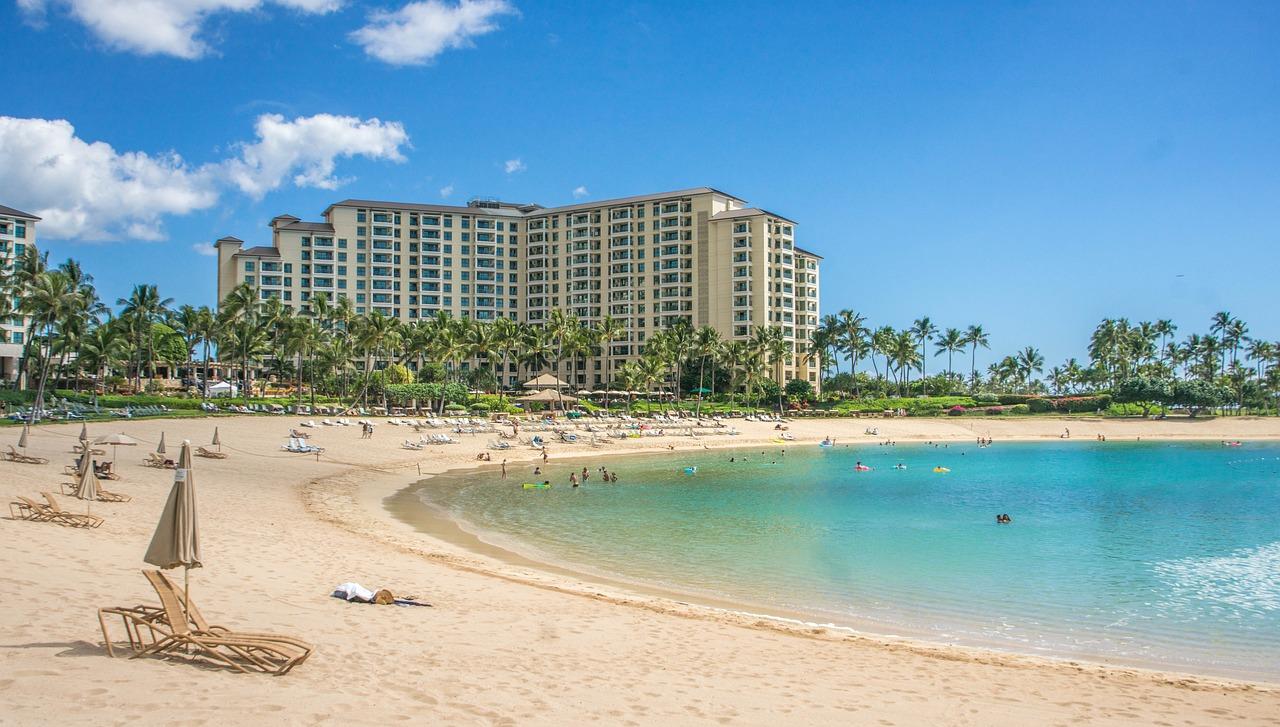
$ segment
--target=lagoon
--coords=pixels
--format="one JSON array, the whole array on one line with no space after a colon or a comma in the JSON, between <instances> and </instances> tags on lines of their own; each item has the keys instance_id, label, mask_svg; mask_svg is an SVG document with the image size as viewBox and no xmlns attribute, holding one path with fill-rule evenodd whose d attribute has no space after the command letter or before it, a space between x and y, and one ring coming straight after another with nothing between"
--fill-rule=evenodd
<instances>
[{"instance_id":1,"label":"lagoon","mask_svg":"<svg viewBox=\"0 0 1280 727\"><path fill-rule=\"evenodd\" d=\"M1009 443L981 449L972 444L818 447L814 445L556 460L546 472L554 484L550 490L523 490L531 467L515 467L505 481L491 471L444 474L413 487L412 495L431 508L441 510L483 540L537 560L742 607L865 631L1033 654L1272 681L1280 678L1280 445L1274 444L1062 442ZM585 487L569 488L568 473L586 467L593 475ZM597 469L603 465L619 473L618 484L601 484ZM1011 514L1012 524L996 525L997 513ZM855 474L859 459L874 469Z\"/></svg>"}]
</instances>

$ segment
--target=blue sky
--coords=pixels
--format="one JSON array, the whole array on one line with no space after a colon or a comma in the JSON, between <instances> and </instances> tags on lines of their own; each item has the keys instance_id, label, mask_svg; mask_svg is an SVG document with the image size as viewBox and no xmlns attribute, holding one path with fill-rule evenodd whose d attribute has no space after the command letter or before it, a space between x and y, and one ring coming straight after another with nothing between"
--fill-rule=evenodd
<instances>
[{"instance_id":1,"label":"blue sky","mask_svg":"<svg viewBox=\"0 0 1280 727\"><path fill-rule=\"evenodd\" d=\"M136 282L156 282L179 303L213 304L213 261L195 249L225 234L265 243L267 219L283 212L314 220L330 201L346 197L461 203L474 195L558 205L582 194L598 198L701 185L714 186L798 220L801 244L824 255L823 311L855 308L876 324L903 326L925 313L942 327L982 323L992 333L993 355L1035 344L1052 365L1083 353L1088 333L1103 316L1175 319L1183 334L1206 328L1210 314L1223 308L1247 320L1255 335L1280 340L1276 301L1280 198L1280 6L1274 3L918 3L610 3L479 0L436 2L332 0L185 0L215 10L171 17L140 16L132 0L21 0L0 7L0 27L7 27L0 133L0 205L56 211L41 239L53 259L80 257L112 301ZM49 153L94 166L95 177L50 171L42 161Z\"/></svg>"}]
</instances>

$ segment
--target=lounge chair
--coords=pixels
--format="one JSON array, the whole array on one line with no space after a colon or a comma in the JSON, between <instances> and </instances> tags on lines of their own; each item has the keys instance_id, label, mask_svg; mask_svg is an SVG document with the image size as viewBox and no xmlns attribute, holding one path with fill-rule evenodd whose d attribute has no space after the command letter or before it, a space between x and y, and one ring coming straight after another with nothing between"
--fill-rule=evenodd
<instances>
[{"instance_id":1,"label":"lounge chair","mask_svg":"<svg viewBox=\"0 0 1280 727\"><path fill-rule=\"evenodd\" d=\"M217 451L209 450L202 446L198 446L196 449L196 455L202 457L216 459L227 459L228 454Z\"/></svg>"},{"instance_id":2,"label":"lounge chair","mask_svg":"<svg viewBox=\"0 0 1280 727\"><path fill-rule=\"evenodd\" d=\"M258 671L282 675L307 659L314 650L313 646L297 638L270 633L233 631L222 626L208 624L194 604L186 599L182 591L160 571L144 570L145 575L159 597L160 607L144 606L99 609L99 618L109 656L114 656L114 648L106 623L106 616L119 616L124 623L133 658L149 655L188 653L203 656L242 672Z\"/></svg>"},{"instance_id":3,"label":"lounge chair","mask_svg":"<svg viewBox=\"0 0 1280 727\"><path fill-rule=\"evenodd\" d=\"M147 458L144 462L145 466L163 469L176 469L176 464L173 460L167 459L163 456L153 452L154 453L148 453Z\"/></svg>"},{"instance_id":4,"label":"lounge chair","mask_svg":"<svg viewBox=\"0 0 1280 727\"><path fill-rule=\"evenodd\" d=\"M98 527L104 522L103 518L87 514L73 513L62 509L53 495L48 492L41 492L48 504L47 510L51 515L50 519L61 524L77 527L89 527L94 528ZM20 497L19 500L24 500L31 505L33 501Z\"/></svg>"},{"instance_id":5,"label":"lounge chair","mask_svg":"<svg viewBox=\"0 0 1280 727\"><path fill-rule=\"evenodd\" d=\"M9 451L6 455L6 459L13 462L29 464L48 464L48 459L40 457L35 457L24 454L15 449L12 445L9 445Z\"/></svg>"},{"instance_id":6,"label":"lounge chair","mask_svg":"<svg viewBox=\"0 0 1280 727\"><path fill-rule=\"evenodd\" d=\"M52 521L57 517L47 506L22 496L17 496L17 500L9 504L12 519L21 519L35 521Z\"/></svg>"},{"instance_id":7,"label":"lounge chair","mask_svg":"<svg viewBox=\"0 0 1280 727\"><path fill-rule=\"evenodd\" d=\"M424 447L424 443L420 442L414 442L410 440L405 440L402 444L402 449L413 450L422 450Z\"/></svg>"}]
</instances>

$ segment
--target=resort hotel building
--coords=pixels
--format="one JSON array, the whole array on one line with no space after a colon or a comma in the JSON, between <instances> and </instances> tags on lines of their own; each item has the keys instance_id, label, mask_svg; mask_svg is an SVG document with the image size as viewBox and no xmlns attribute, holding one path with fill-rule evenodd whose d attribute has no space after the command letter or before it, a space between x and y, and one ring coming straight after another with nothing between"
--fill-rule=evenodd
<instances>
[{"instance_id":1,"label":"resort hotel building","mask_svg":"<svg viewBox=\"0 0 1280 727\"><path fill-rule=\"evenodd\" d=\"M555 207L476 199L464 206L347 199L328 206L318 222L283 214L270 221L270 244L248 245L234 236L216 240L219 301L241 282L253 285L263 298L276 297L298 312L308 312L311 296L324 291L331 300L349 297L357 313L379 312L407 323L444 313L487 322L502 317L538 326L557 308L593 325L608 315L622 322L627 333L609 346L610 367L598 360L564 361L558 375L575 388L604 388L607 370L642 353L646 337L683 319L695 327L712 326L727 340L747 340L758 326L779 326L794 352L789 363L776 365L773 375L780 384L797 377L819 386L818 362L804 353L819 319L819 256L796 246L796 222L716 189L703 187ZM514 362L502 383L518 383Z\"/></svg>"},{"instance_id":2,"label":"resort hotel building","mask_svg":"<svg viewBox=\"0 0 1280 727\"><path fill-rule=\"evenodd\" d=\"M6 277L13 272L16 262L25 250L26 246L35 244L35 225L41 218L0 204L0 267L3 271L0 277ZM27 332L27 319L16 313L20 300L0 301L0 348L0 381L11 381L16 379Z\"/></svg>"}]
</instances>

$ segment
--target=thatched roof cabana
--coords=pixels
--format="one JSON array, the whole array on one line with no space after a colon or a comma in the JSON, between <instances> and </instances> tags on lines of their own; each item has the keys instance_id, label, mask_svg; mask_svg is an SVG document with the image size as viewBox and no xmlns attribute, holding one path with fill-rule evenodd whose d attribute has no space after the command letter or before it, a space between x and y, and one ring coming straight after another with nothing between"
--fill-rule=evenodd
<instances>
[{"instance_id":1,"label":"thatched roof cabana","mask_svg":"<svg viewBox=\"0 0 1280 727\"><path fill-rule=\"evenodd\" d=\"M523 387L527 389L545 389L549 388L558 389L563 389L570 385L550 373L542 374L524 383Z\"/></svg>"}]
</instances>

